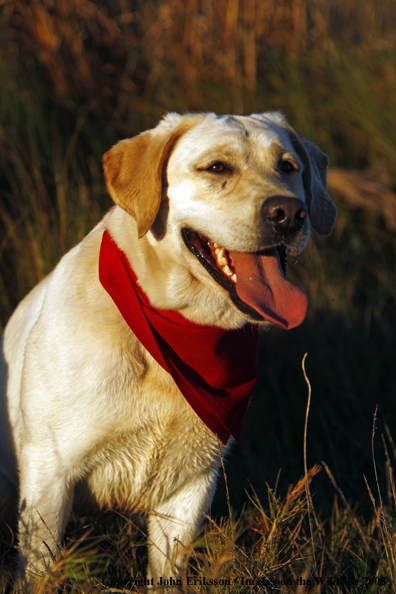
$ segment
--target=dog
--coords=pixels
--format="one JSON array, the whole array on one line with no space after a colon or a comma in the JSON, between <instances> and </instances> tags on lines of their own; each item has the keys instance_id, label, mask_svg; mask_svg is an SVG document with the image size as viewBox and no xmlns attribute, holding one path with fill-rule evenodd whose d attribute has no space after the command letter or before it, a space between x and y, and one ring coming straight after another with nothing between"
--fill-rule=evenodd
<instances>
[{"instance_id":1,"label":"dog","mask_svg":"<svg viewBox=\"0 0 396 594\"><path fill-rule=\"evenodd\" d=\"M193 540L214 495L220 459L234 437L238 438L256 375L257 328L271 324L287 329L297 327L306 316L307 298L301 290L285 278L285 256L301 254L309 239L311 225L321 236L331 233L338 211L326 192L327 157L316 145L298 136L280 113L272 112L247 116L218 116L214 114L169 114L153 129L115 145L103 157L106 185L115 205L95 228L20 303L4 330L1 348L0 507L4 518L18 500L19 564L30 584L34 579L28 570L45 570L58 548L72 508L120 508L128 511L141 510L147 513L149 561L147 577L155 586L162 576L177 577L186 551Z\"/></svg>"}]
</instances>

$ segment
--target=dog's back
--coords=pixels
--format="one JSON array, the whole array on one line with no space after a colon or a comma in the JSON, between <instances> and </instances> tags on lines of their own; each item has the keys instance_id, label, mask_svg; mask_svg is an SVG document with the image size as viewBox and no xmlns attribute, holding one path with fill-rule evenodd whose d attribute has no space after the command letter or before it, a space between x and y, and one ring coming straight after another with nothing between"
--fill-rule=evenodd
<instances>
[{"instance_id":1,"label":"dog's back","mask_svg":"<svg viewBox=\"0 0 396 594\"><path fill-rule=\"evenodd\" d=\"M21 387L26 346L29 335L40 314L43 303L45 292L50 276L48 276L28 294L15 310L7 325L5 332L0 338L0 476L0 517L9 519L10 511L15 512L18 504L18 477L16 455L16 450L18 439L14 431L22 421L20 403Z\"/></svg>"}]
</instances>

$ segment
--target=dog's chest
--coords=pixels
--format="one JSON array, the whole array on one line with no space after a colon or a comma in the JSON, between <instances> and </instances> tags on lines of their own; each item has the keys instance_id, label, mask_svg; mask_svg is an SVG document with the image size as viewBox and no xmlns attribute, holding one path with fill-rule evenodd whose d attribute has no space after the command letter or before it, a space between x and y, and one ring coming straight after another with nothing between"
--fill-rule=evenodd
<instances>
[{"instance_id":1,"label":"dog's chest","mask_svg":"<svg viewBox=\"0 0 396 594\"><path fill-rule=\"evenodd\" d=\"M130 403L130 421L122 432L111 435L97 447L90 457L88 473L79 492L93 501L101 507L118 508L132 511L139 510L148 511L180 488L184 483L201 475L216 471L219 458L219 449L218 440L196 414L179 391L169 375L156 364L151 366L140 391Z\"/></svg>"},{"instance_id":2,"label":"dog's chest","mask_svg":"<svg viewBox=\"0 0 396 594\"><path fill-rule=\"evenodd\" d=\"M96 503L103 508L119 508L131 511L149 511L180 488L188 481L218 468L218 452L215 435L210 434L205 441L204 435L208 430L197 429L193 419L188 419L190 425L184 428L180 427L175 431L158 436L158 426L152 432L146 427L137 432L129 433L110 443L97 455L95 467L91 470L86 479L86 484Z\"/></svg>"}]
</instances>

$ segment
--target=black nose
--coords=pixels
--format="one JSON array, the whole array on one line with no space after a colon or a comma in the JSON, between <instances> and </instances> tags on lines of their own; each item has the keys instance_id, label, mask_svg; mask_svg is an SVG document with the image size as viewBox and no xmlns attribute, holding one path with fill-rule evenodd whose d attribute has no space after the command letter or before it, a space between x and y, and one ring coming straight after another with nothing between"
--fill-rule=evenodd
<instances>
[{"instance_id":1,"label":"black nose","mask_svg":"<svg viewBox=\"0 0 396 594\"><path fill-rule=\"evenodd\" d=\"M306 207L303 201L299 199L282 196L275 196L268 199L263 203L262 210L262 215L265 221L271 225L277 233L285 237L296 232L302 227L307 216L307 212Z\"/></svg>"}]
</instances>

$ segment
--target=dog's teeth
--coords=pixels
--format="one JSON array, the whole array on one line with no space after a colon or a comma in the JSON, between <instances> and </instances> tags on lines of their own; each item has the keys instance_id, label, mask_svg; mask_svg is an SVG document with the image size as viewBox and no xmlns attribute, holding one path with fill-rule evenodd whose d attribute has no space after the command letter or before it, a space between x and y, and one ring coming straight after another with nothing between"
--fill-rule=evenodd
<instances>
[{"instance_id":1,"label":"dog's teeth","mask_svg":"<svg viewBox=\"0 0 396 594\"><path fill-rule=\"evenodd\" d=\"M217 244L216 241L212 243L216 257L217 263L222 270L235 284L237 280L236 274L230 269L229 265L229 261L227 257L227 253L225 249Z\"/></svg>"},{"instance_id":2,"label":"dog's teeth","mask_svg":"<svg viewBox=\"0 0 396 594\"><path fill-rule=\"evenodd\" d=\"M228 262L224 248L220 248L217 254L217 251L216 253L217 257L217 261L220 266L224 266L228 265Z\"/></svg>"}]
</instances>

